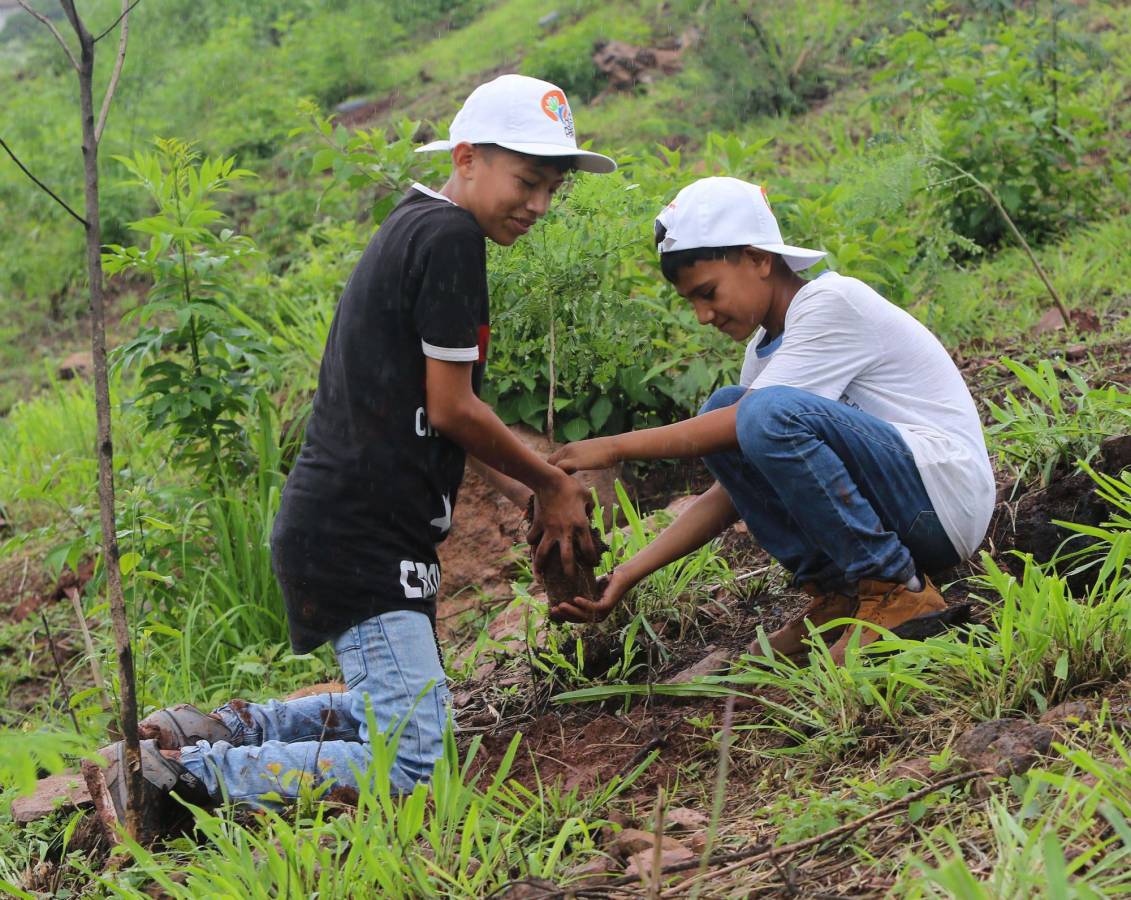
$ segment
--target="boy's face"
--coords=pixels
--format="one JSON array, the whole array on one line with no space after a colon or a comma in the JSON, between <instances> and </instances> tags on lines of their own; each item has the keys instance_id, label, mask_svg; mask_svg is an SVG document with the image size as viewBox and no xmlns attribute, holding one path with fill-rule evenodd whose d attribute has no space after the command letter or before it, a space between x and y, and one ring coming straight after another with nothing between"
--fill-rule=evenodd
<instances>
[{"instance_id":1,"label":"boy's face","mask_svg":"<svg viewBox=\"0 0 1131 900\"><path fill-rule=\"evenodd\" d=\"M509 246L530 229L548 211L553 196L564 181L564 174L553 164L498 148L487 148L461 143L453 153L455 167L462 181L462 203L474 216L488 238L501 245Z\"/></svg>"},{"instance_id":2,"label":"boy's face","mask_svg":"<svg viewBox=\"0 0 1131 900\"><path fill-rule=\"evenodd\" d=\"M745 249L727 258L712 260L701 260L678 270L674 285L679 294L691 302L700 325L712 325L735 341L746 341L766 319L771 307L773 296L770 277L773 265L771 255Z\"/></svg>"}]
</instances>

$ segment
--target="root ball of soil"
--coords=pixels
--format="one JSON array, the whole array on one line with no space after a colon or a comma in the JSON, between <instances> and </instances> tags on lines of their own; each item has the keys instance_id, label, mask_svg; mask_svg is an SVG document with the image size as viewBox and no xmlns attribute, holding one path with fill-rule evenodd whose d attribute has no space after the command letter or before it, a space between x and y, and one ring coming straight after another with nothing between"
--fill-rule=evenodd
<instances>
[{"instance_id":1,"label":"root ball of soil","mask_svg":"<svg viewBox=\"0 0 1131 900\"><path fill-rule=\"evenodd\" d=\"M547 556L540 575L544 585L551 608L578 597L593 601L599 598L600 592L594 570L581 562L575 542L575 574L571 577L564 572L558 546L554 547ZM591 536L595 547L600 554L608 549L597 530L592 528Z\"/></svg>"}]
</instances>

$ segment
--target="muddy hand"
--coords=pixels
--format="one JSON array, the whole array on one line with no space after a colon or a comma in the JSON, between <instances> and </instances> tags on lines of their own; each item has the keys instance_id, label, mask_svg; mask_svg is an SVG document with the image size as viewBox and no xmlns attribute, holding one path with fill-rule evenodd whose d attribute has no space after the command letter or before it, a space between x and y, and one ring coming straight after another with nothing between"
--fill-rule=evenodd
<instances>
[{"instance_id":1,"label":"muddy hand","mask_svg":"<svg viewBox=\"0 0 1131 900\"><path fill-rule=\"evenodd\" d=\"M549 487L536 496L533 524L527 536L528 544L534 549L533 562L535 573L541 573L554 546L558 546L563 573L571 577L576 573L575 550L585 564L595 565L599 558L591 537L590 518L593 502L589 492L572 477L564 474Z\"/></svg>"},{"instance_id":2,"label":"muddy hand","mask_svg":"<svg viewBox=\"0 0 1131 900\"><path fill-rule=\"evenodd\" d=\"M609 468L618 461L613 437L603 437L574 442L561 447L548 458L549 463L557 466L567 473L573 473L579 471Z\"/></svg>"},{"instance_id":3,"label":"muddy hand","mask_svg":"<svg viewBox=\"0 0 1131 900\"><path fill-rule=\"evenodd\" d=\"M608 617L622 597L634 585L621 578L615 569L612 574L599 578L597 584L600 591L599 600L591 601L579 596L572 601L564 602L548 610L551 621L562 623L593 623L601 621Z\"/></svg>"}]
</instances>

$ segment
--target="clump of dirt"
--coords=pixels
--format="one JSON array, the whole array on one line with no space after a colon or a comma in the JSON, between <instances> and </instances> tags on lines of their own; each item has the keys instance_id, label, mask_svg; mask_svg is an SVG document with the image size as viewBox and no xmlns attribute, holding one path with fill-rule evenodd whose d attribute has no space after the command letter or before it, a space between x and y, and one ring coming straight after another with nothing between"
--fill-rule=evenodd
<instances>
[{"instance_id":1,"label":"clump of dirt","mask_svg":"<svg viewBox=\"0 0 1131 900\"><path fill-rule=\"evenodd\" d=\"M0 571L0 614L7 612L7 618L14 622L20 622L39 611L42 607L65 598L69 590L81 591L93 576L94 564L92 559L82 560L76 572L67 567L54 582L38 563L33 566L29 558L13 560Z\"/></svg>"},{"instance_id":2,"label":"clump of dirt","mask_svg":"<svg viewBox=\"0 0 1131 900\"><path fill-rule=\"evenodd\" d=\"M575 573L571 576L564 571L559 546L554 546L547 555L542 570L538 574L544 586L551 609L565 602L571 601L579 597L593 602L599 597L600 591L594 570L583 563L579 547L574 543ZM596 528L590 528L590 536L596 553L600 555L609 549ZM530 496L525 515L527 525L534 523L534 497Z\"/></svg>"},{"instance_id":3,"label":"clump of dirt","mask_svg":"<svg viewBox=\"0 0 1131 900\"><path fill-rule=\"evenodd\" d=\"M635 785L635 790L654 789L655 785L672 783L679 775L681 765L698 750L693 731L684 721L687 716L703 713L702 702L693 705L667 706L656 709L653 715L637 723L626 717L603 713L593 716L591 710L570 710L545 714L518 729L524 736L508 777L535 791L539 785L561 782L566 791L576 787L584 791L609 782L613 777L627 775L654 750L660 750L659 756ZM475 760L477 772L493 774L509 745L515 730L502 729L484 736L481 752Z\"/></svg>"},{"instance_id":4,"label":"clump of dirt","mask_svg":"<svg viewBox=\"0 0 1131 900\"><path fill-rule=\"evenodd\" d=\"M437 547L443 573L439 599L438 624L441 640L447 640L457 628L463 613L482 604L484 600L509 601L513 595L510 585L516 569L515 545L525 542L528 526L524 510L499 492L475 471L468 468L452 516L452 524L448 537ZM615 500L614 482L621 472L618 468L582 473L575 476L584 486L595 491L608 525ZM554 448L545 436L525 426L517 425L510 428L517 438L541 457L548 457Z\"/></svg>"},{"instance_id":5,"label":"clump of dirt","mask_svg":"<svg viewBox=\"0 0 1131 900\"><path fill-rule=\"evenodd\" d=\"M1077 533L1056 524L1055 519L1098 527L1111 516L1112 510L1095 492L1095 481L1083 471L1059 478L1046 487L1026 493L1016 500L999 503L989 533L994 553L1004 565L1019 574L1023 563L1005 551L1013 550L1031 554L1038 563L1046 563L1056 559L1065 541ZM1093 466L1097 471L1114 475L1131 466L1131 434L1105 440ZM1067 573L1069 588L1076 592L1086 591L1095 580L1095 570L1089 569L1081 572ZM1076 551L1095 541L1078 536L1069 547Z\"/></svg>"}]
</instances>

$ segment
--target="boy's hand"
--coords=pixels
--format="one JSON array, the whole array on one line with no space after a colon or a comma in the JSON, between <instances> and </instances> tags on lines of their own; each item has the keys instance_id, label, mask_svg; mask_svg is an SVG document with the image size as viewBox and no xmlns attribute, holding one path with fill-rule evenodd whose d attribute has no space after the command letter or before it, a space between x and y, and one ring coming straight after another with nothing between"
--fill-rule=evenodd
<instances>
[{"instance_id":1,"label":"boy's hand","mask_svg":"<svg viewBox=\"0 0 1131 900\"><path fill-rule=\"evenodd\" d=\"M549 617L553 622L592 623L601 621L608 617L622 597L634 586L635 582L624 575L620 569L614 569L611 574L600 578L597 583L601 591L599 599L591 602L585 598L579 597L571 601L564 602L549 610Z\"/></svg>"},{"instance_id":2,"label":"boy's hand","mask_svg":"<svg viewBox=\"0 0 1131 900\"><path fill-rule=\"evenodd\" d=\"M534 549L533 560L535 573L540 573L553 547L558 544L563 573L572 578L575 573L575 548L579 551L583 562L594 566L600 559L593 543L590 528L590 516L594 502L584 486L570 476L563 474L547 487L535 494L533 521L527 536L527 542Z\"/></svg>"},{"instance_id":3,"label":"boy's hand","mask_svg":"<svg viewBox=\"0 0 1131 900\"><path fill-rule=\"evenodd\" d=\"M611 437L602 437L579 441L565 445L549 456L548 462L571 474L578 471L609 468L620 460L616 452L615 438Z\"/></svg>"}]
</instances>

